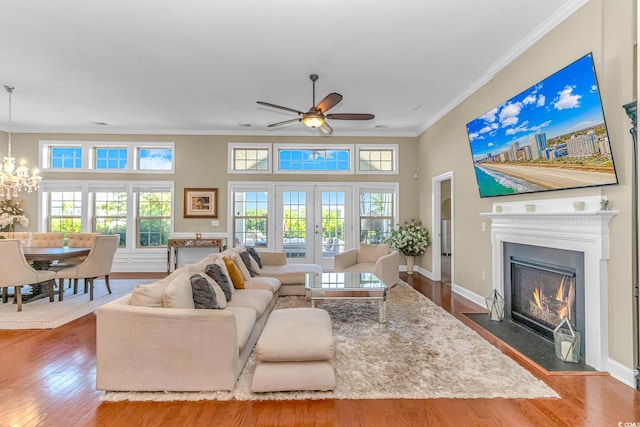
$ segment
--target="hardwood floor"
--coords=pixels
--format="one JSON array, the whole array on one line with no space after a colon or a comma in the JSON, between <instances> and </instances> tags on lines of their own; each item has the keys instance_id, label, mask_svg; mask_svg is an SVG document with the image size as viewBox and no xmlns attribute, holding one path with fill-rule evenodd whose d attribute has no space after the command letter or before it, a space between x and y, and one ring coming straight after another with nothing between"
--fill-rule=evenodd
<instances>
[{"instance_id":1,"label":"hardwood floor","mask_svg":"<svg viewBox=\"0 0 640 427\"><path fill-rule=\"evenodd\" d=\"M562 399L468 399L392 400L343 400L268 402L137 402L103 403L99 400L101 393L95 390L95 315L91 314L54 330L0 331L0 426L188 426L211 425L248 426L419 426L435 425L499 426L617 426L621 423L640 423L640 393L607 375L547 375L513 354L509 354L560 394ZM451 293L449 286L433 282L417 274L405 279L417 289L457 317L463 312L478 311L482 309ZM508 354L509 349L496 345Z\"/></svg>"}]
</instances>

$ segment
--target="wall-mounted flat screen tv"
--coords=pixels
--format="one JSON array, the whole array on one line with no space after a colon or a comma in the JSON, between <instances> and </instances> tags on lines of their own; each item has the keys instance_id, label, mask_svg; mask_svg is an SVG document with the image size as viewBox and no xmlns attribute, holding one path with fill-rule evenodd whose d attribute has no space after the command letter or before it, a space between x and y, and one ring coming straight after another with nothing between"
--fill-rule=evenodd
<instances>
[{"instance_id":1,"label":"wall-mounted flat screen tv","mask_svg":"<svg viewBox=\"0 0 640 427\"><path fill-rule=\"evenodd\" d=\"M480 196L487 197L616 184L617 178L591 52L574 62L467 124L467 128Z\"/></svg>"}]
</instances>

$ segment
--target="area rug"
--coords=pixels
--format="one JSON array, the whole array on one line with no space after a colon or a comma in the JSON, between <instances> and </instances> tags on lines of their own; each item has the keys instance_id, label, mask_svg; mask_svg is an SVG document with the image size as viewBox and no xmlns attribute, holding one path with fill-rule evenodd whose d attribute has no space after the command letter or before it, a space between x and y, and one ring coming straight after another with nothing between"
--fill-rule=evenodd
<instances>
[{"instance_id":1,"label":"area rug","mask_svg":"<svg viewBox=\"0 0 640 427\"><path fill-rule=\"evenodd\" d=\"M298 392L250 393L250 385L256 362L255 353L251 356L232 392L107 392L100 398L105 401L232 400L367 399L487 398L559 398L553 390L451 315L406 284L398 284L388 292L386 326L379 326L377 302L327 300L318 302L316 306L327 310L331 315L337 351L333 359L336 371L337 385L333 392ZM304 297L280 297L275 309L305 306L309 304Z\"/></svg>"},{"instance_id":2,"label":"area rug","mask_svg":"<svg viewBox=\"0 0 640 427\"><path fill-rule=\"evenodd\" d=\"M0 304L0 329L8 330L23 329L53 329L94 311L100 306L119 297L130 293L136 284L149 283L155 281L148 279L110 279L112 294L108 294L104 280L96 279L94 283L94 301L89 301L89 293L84 293L81 279L78 293L74 294L71 288L65 288L63 301L59 303L57 293L54 302L50 302L48 297L30 302L23 303L22 312L17 312L16 305L12 303L12 297L8 303Z\"/></svg>"}]
</instances>

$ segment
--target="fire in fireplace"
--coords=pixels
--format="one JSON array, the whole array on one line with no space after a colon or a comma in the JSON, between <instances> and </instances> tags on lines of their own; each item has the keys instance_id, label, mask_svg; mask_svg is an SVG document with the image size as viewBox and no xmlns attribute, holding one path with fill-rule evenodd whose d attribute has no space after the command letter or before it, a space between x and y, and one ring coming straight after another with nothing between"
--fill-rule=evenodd
<instances>
[{"instance_id":1,"label":"fire in fireplace","mask_svg":"<svg viewBox=\"0 0 640 427\"><path fill-rule=\"evenodd\" d=\"M574 327L576 327L576 270L568 268L519 258L511 257L511 316L512 320L520 323L553 340L553 330L566 316Z\"/></svg>"}]
</instances>

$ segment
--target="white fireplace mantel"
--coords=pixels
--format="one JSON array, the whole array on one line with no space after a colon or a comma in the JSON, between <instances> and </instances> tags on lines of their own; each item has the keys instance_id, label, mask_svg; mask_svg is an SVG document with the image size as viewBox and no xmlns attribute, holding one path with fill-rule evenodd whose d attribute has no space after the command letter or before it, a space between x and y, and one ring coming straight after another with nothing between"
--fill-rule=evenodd
<instances>
[{"instance_id":1,"label":"white fireplace mantel","mask_svg":"<svg viewBox=\"0 0 640 427\"><path fill-rule=\"evenodd\" d=\"M600 195L579 198L567 199L539 200L524 202L494 203L492 212L479 214L491 219L492 258L493 288L504 294L504 243L514 243L575 251L584 253L585 279L585 363L599 370L606 370L608 358L608 305L607 296L608 280L607 267L609 256L609 222L618 212L610 210L600 210Z\"/></svg>"}]
</instances>

